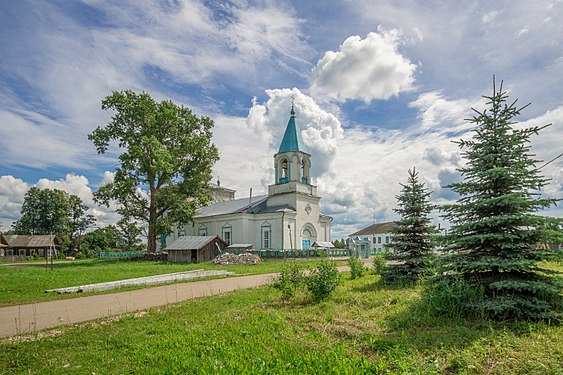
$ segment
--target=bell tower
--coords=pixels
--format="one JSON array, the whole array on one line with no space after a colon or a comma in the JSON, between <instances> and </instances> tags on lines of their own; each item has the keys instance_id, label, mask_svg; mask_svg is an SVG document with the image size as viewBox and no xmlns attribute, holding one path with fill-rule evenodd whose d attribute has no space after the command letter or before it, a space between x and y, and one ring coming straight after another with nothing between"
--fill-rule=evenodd
<instances>
[{"instance_id":1,"label":"bell tower","mask_svg":"<svg viewBox=\"0 0 563 375\"><path fill-rule=\"evenodd\" d=\"M294 106L292 105L290 116L283 138L278 151L274 156L275 181L274 184L269 186L269 196L293 192L297 192L316 196L316 186L312 185L310 172L311 168L311 156L308 152L302 139L301 130L296 120Z\"/></svg>"}]
</instances>

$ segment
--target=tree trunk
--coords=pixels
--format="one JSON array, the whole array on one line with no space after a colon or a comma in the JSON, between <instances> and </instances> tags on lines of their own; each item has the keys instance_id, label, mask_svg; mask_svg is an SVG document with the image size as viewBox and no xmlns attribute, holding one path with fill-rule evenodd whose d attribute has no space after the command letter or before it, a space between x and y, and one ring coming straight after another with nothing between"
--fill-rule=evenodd
<instances>
[{"instance_id":1,"label":"tree trunk","mask_svg":"<svg viewBox=\"0 0 563 375\"><path fill-rule=\"evenodd\" d=\"M154 194L153 188L151 188L151 192L149 210L148 236L147 241L148 239L148 252L152 253L156 252L157 248L156 236L157 236L156 230L157 218L157 213L156 200Z\"/></svg>"}]
</instances>

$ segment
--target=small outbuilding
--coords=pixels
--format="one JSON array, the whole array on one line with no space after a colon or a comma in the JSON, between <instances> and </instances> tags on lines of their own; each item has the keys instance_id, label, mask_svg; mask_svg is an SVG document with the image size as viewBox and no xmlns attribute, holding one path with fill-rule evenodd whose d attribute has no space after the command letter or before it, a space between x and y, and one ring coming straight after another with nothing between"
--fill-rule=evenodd
<instances>
[{"instance_id":1,"label":"small outbuilding","mask_svg":"<svg viewBox=\"0 0 563 375\"><path fill-rule=\"evenodd\" d=\"M166 247L169 262L180 263L196 263L210 261L223 252L227 245L219 236L216 235L212 236L182 236Z\"/></svg>"},{"instance_id":2,"label":"small outbuilding","mask_svg":"<svg viewBox=\"0 0 563 375\"><path fill-rule=\"evenodd\" d=\"M334 245L330 242L326 242L318 241L313 243L312 247L317 249L321 248L322 249L329 249L334 248Z\"/></svg>"}]
</instances>

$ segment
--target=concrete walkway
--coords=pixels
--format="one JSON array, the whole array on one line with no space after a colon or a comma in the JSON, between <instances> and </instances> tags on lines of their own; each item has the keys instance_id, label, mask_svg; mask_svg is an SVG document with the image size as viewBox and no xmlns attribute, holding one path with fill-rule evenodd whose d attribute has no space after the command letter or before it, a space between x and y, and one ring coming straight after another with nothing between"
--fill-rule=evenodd
<instances>
[{"instance_id":1,"label":"concrete walkway","mask_svg":"<svg viewBox=\"0 0 563 375\"><path fill-rule=\"evenodd\" d=\"M268 284L276 274L262 274L177 284L165 285L137 290L69 299L6 307L0 308L0 337L7 337L34 332L64 324L78 323L100 318L113 316L201 297L220 294L239 289L252 288Z\"/></svg>"},{"instance_id":2,"label":"concrete walkway","mask_svg":"<svg viewBox=\"0 0 563 375\"><path fill-rule=\"evenodd\" d=\"M73 324L101 318L119 315L196 298L221 294L240 289L253 288L269 284L277 274L271 273L192 282L186 283L165 285L129 291L83 297L31 304L4 307L0 308L0 338L30 333L66 324ZM337 268L341 272L350 270L348 266L341 266Z\"/></svg>"}]
</instances>

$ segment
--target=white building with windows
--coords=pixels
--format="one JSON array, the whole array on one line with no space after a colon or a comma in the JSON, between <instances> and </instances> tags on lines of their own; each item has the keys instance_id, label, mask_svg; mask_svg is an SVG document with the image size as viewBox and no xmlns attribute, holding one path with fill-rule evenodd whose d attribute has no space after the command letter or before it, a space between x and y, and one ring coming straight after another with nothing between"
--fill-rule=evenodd
<instances>
[{"instance_id":1,"label":"white building with windows","mask_svg":"<svg viewBox=\"0 0 563 375\"><path fill-rule=\"evenodd\" d=\"M300 249L309 249L316 242L330 242L332 217L320 213L320 198L317 194L317 187L311 184L311 155L307 152L301 136L301 132L295 117L295 112L292 106L290 118L278 151L274 156L275 180L268 188L268 195L217 202L199 210L194 218L194 225L177 229L165 240L168 245L182 235L198 235L203 236L218 235L228 244L253 244L255 249L274 249L279 250Z\"/></svg>"},{"instance_id":2,"label":"white building with windows","mask_svg":"<svg viewBox=\"0 0 563 375\"><path fill-rule=\"evenodd\" d=\"M394 222L388 222L384 223L379 223L371 225L354 233L350 234L347 242L349 250L356 250L363 258L366 254L370 254L374 255L375 253L387 251L386 245L390 243L392 235L391 230L397 226Z\"/></svg>"}]
</instances>

